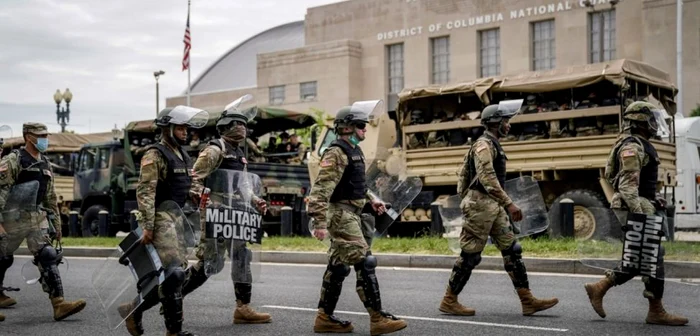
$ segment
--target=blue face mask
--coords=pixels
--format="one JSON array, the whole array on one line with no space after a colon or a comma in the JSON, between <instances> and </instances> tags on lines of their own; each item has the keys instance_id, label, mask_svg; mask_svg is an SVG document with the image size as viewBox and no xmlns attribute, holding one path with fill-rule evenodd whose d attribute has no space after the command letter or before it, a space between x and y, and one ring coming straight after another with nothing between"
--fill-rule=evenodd
<instances>
[{"instance_id":1,"label":"blue face mask","mask_svg":"<svg viewBox=\"0 0 700 336\"><path fill-rule=\"evenodd\" d=\"M349 141L354 145L356 146L357 145L361 142L361 140L357 138L357 136L353 134L349 137Z\"/></svg>"},{"instance_id":2,"label":"blue face mask","mask_svg":"<svg viewBox=\"0 0 700 336\"><path fill-rule=\"evenodd\" d=\"M35 144L38 151L43 153L44 152L48 149L49 141L48 143L48 138L37 138L37 143Z\"/></svg>"}]
</instances>

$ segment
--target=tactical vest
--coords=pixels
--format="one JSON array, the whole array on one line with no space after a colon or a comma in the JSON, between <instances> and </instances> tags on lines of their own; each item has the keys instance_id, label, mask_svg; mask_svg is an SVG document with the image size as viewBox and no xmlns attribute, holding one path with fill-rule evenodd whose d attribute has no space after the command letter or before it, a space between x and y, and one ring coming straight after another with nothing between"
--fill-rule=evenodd
<instances>
[{"instance_id":1,"label":"tactical vest","mask_svg":"<svg viewBox=\"0 0 700 336\"><path fill-rule=\"evenodd\" d=\"M165 180L159 180L156 187L156 191L155 206L158 207L162 202L170 200L175 202L178 206L183 207L188 196L192 180L190 173L192 167L192 163L188 154L180 148L178 149L184 160L180 159L171 149L160 143L153 146L158 149L165 158L167 162L167 175Z\"/></svg>"},{"instance_id":2,"label":"tactical vest","mask_svg":"<svg viewBox=\"0 0 700 336\"><path fill-rule=\"evenodd\" d=\"M507 158L502 148L498 139L487 133L483 133L482 137L486 137L491 140L496 150L496 155L492 161L493 167L497 177L500 186L504 189L506 174L506 162ZM469 189L478 190L484 193L488 193L485 188L477 178L475 182L470 185ZM469 161L470 169L471 173L469 175L473 177L476 176L476 170L475 163L473 157L476 153L472 153L472 156Z\"/></svg>"},{"instance_id":3,"label":"tactical vest","mask_svg":"<svg viewBox=\"0 0 700 336\"><path fill-rule=\"evenodd\" d=\"M223 159L218 169L232 170L237 171L243 171L247 163L244 152L240 147L232 145L222 139L216 139L209 142L210 145L214 145L222 150Z\"/></svg>"},{"instance_id":4,"label":"tactical vest","mask_svg":"<svg viewBox=\"0 0 700 336\"><path fill-rule=\"evenodd\" d=\"M365 198L367 190L365 176L365 165L363 152L359 146L353 147L344 140L336 140L331 143L330 147L340 147L348 158L349 163L344 172L330 199L331 202L337 202L343 200L353 200Z\"/></svg>"},{"instance_id":5,"label":"tactical vest","mask_svg":"<svg viewBox=\"0 0 700 336\"><path fill-rule=\"evenodd\" d=\"M616 191L618 187L619 162L618 158L620 149L628 142L635 141L643 146L645 153L649 158L647 164L640 169L638 195L652 201L656 198L656 186L658 179L658 168L660 164L660 160L657 152L653 145L648 141L634 136L629 136L619 141L616 145L611 156L608 160L608 167L606 170L606 176L613 186Z\"/></svg>"},{"instance_id":6,"label":"tactical vest","mask_svg":"<svg viewBox=\"0 0 700 336\"><path fill-rule=\"evenodd\" d=\"M35 205L40 205L46 196L49 182L52 178L49 161L46 156L42 155L40 162L33 157L24 148L15 152L18 156L19 162L21 169L15 183L17 185L28 182L35 181L39 181L39 188Z\"/></svg>"}]
</instances>

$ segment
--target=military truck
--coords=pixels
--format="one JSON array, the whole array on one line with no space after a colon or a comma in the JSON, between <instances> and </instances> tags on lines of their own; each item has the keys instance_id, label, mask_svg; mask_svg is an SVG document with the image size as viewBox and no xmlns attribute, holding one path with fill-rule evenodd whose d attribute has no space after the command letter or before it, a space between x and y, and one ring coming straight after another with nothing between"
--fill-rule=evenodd
<instances>
[{"instance_id":1,"label":"military truck","mask_svg":"<svg viewBox=\"0 0 700 336\"><path fill-rule=\"evenodd\" d=\"M557 236L561 235L559 202L566 197L574 201L575 234L578 239L598 238L618 233L616 221L599 216L592 208L607 208L613 193L612 187L602 178L608 154L620 131L622 113L626 105L633 100L647 99L661 103L670 116L675 115L674 97L677 91L668 74L648 64L626 59L481 79L465 83L405 89L399 94L398 113L401 121L400 149L397 153L407 164L409 173L423 178L424 198L434 201L456 193L457 172L472 142L484 131L480 126L479 113L486 105L509 99L535 100L534 110L527 107L510 121L516 138L501 143L507 156L507 178L529 175L537 180L548 207L550 222L550 235ZM676 150L672 116L671 125L660 125L668 128L672 134L667 141L651 140L661 158L659 181L663 193L672 205L676 181ZM427 227L432 219L424 204L405 211L405 219L418 231ZM411 117L422 114L434 115L442 111L454 119L428 123L412 123ZM420 138L429 140L431 132L441 133L447 140L421 144ZM524 140L531 137L525 130L541 132L542 139ZM466 143L450 142L461 134ZM544 100L539 105L537 98Z\"/></svg>"},{"instance_id":2,"label":"military truck","mask_svg":"<svg viewBox=\"0 0 700 336\"><path fill-rule=\"evenodd\" d=\"M81 150L75 175L74 199L78 201L82 227L90 229L82 231L89 235L98 235L99 211L105 210L109 212L110 235L114 235L119 231L129 232L130 228L130 211L137 209L136 198L136 189L140 168L140 160L148 146L159 141L159 135L153 119L130 122L124 130L123 137L117 140L85 145ZM309 189L308 169L305 164L288 164L280 160L261 159L249 160L248 170L259 175L263 182L264 188L262 197L268 201L270 212L264 217L263 227L270 235L279 232L281 207L288 206L294 209L295 226L300 227L302 218L303 200ZM268 107L257 107L258 114L254 122L249 125L250 133L257 137L270 133L284 130L306 128L316 123L313 116L303 113ZM194 160L208 141L219 137L214 124L220 113L213 112L205 128L190 131L190 142L184 148ZM291 153L277 153L269 157L278 157L291 156ZM211 109L221 111L223 108Z\"/></svg>"}]
</instances>

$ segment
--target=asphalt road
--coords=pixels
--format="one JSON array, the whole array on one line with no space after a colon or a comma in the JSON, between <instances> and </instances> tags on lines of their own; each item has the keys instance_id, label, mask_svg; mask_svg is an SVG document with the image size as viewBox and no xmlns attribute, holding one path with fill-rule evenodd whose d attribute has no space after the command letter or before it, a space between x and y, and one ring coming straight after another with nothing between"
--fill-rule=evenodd
<instances>
[{"instance_id":1,"label":"asphalt road","mask_svg":"<svg viewBox=\"0 0 700 336\"><path fill-rule=\"evenodd\" d=\"M682 313L691 320L688 326L670 327L647 325L644 321L647 311L647 302L642 296L643 284L637 278L624 286L612 288L604 301L608 317L600 319L590 306L583 287L584 282L594 281L597 277L547 274L530 274L530 281L534 294L541 297L556 296L561 300L556 307L529 317L522 316L519 302L508 277L504 272L475 272L460 298L461 302L475 308L478 314L472 317L459 317L443 315L438 309L449 274L449 270L401 269L380 268L378 272L384 309L407 319L408 327L394 335L610 335L700 335L700 288L672 283L666 285L665 303L667 311ZM272 324L252 325L232 325L232 314L235 303L232 285L223 272L185 299L185 328L200 335L314 335L312 330L322 275L324 268L320 266L265 264L262 269L263 283L255 284L253 290L253 304L258 310L272 313ZM54 322L49 300L38 285L25 285L21 278L20 268L30 258L16 257L15 264L8 272L5 284L20 287L22 291L9 293L20 302L14 307L0 310L8 319L0 323L0 335L68 335L73 336L110 334L101 306L91 285L91 272L100 260L71 258L69 273L62 275L67 299L86 298L89 304L84 311L61 322ZM343 318L352 320L355 326L354 334L369 335L369 319L354 290L355 279L353 273L347 278L336 313ZM157 307L144 314L146 335L162 335L166 332ZM124 327L110 333L116 335L128 335Z\"/></svg>"}]
</instances>

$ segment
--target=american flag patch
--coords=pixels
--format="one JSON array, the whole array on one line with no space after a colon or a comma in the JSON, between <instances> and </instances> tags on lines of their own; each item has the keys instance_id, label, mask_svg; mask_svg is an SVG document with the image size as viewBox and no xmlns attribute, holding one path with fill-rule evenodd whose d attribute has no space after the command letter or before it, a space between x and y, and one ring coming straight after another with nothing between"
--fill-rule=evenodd
<instances>
[{"instance_id":1,"label":"american flag patch","mask_svg":"<svg viewBox=\"0 0 700 336\"><path fill-rule=\"evenodd\" d=\"M331 162L327 160L323 160L325 161L321 161L320 164L321 167L329 167L333 165L332 162Z\"/></svg>"},{"instance_id":2,"label":"american flag patch","mask_svg":"<svg viewBox=\"0 0 700 336\"><path fill-rule=\"evenodd\" d=\"M635 156L635 152L632 150L626 150L622 152L622 157L630 157Z\"/></svg>"}]
</instances>

